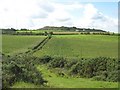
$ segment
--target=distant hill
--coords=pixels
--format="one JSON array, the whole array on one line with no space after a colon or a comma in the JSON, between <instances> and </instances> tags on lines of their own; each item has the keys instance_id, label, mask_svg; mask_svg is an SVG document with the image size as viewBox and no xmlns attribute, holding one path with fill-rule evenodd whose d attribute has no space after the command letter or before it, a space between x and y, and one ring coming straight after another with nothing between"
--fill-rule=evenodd
<instances>
[{"instance_id":1,"label":"distant hill","mask_svg":"<svg viewBox=\"0 0 120 90\"><path fill-rule=\"evenodd\" d=\"M10 33L11 34L16 32L17 31L13 28L9 28L11 29L1 29L0 30L2 30L2 34Z\"/></svg>"},{"instance_id":2,"label":"distant hill","mask_svg":"<svg viewBox=\"0 0 120 90\"><path fill-rule=\"evenodd\" d=\"M106 32L106 31L98 29L96 29L84 28L70 27L61 26L61 27L50 26L46 26L37 30L54 30L58 31L56 30L67 31L71 31L74 32L72 31L81 32Z\"/></svg>"}]
</instances>

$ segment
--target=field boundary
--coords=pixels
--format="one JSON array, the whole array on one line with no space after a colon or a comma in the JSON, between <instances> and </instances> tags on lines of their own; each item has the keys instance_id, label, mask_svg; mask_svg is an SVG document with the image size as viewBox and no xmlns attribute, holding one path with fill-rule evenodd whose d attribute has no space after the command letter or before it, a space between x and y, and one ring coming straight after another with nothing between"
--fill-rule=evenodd
<instances>
[{"instance_id":1,"label":"field boundary","mask_svg":"<svg viewBox=\"0 0 120 90\"><path fill-rule=\"evenodd\" d=\"M25 52L26 54L30 54L35 52L43 48L43 46L52 38L49 38L48 36L44 39L38 44L32 48L32 49Z\"/></svg>"}]
</instances>

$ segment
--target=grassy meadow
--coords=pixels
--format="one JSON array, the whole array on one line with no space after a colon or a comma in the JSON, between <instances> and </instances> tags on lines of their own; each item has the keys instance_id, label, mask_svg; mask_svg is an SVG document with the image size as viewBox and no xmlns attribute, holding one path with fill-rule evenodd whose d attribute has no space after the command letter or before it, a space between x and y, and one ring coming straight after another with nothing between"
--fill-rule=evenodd
<instances>
[{"instance_id":1,"label":"grassy meadow","mask_svg":"<svg viewBox=\"0 0 120 90\"><path fill-rule=\"evenodd\" d=\"M53 38L41 49L43 50L38 51L35 53L33 54L36 56L42 56L46 55L55 56L59 56L71 58L73 57L82 58L89 58L102 56L109 57L118 57L118 37L116 36L99 35L57 35L51 37Z\"/></svg>"},{"instance_id":2,"label":"grassy meadow","mask_svg":"<svg viewBox=\"0 0 120 90\"><path fill-rule=\"evenodd\" d=\"M13 35L15 36L11 35L3 35L2 38L2 53L7 54L12 54L24 52L30 49L31 49L37 44L42 41L45 37L46 36L19 36L15 35L17 36Z\"/></svg>"},{"instance_id":3,"label":"grassy meadow","mask_svg":"<svg viewBox=\"0 0 120 90\"><path fill-rule=\"evenodd\" d=\"M118 38L117 36L105 35L52 35L52 38L49 39L42 48L36 50L33 54L36 58L40 58L46 55L54 57L55 56L59 57L70 58L68 61L73 58L78 58L76 59L83 58L89 58L104 57L117 58L118 56ZM30 58L30 57L26 60L28 60L28 62L24 62L23 66L21 65L23 62L19 63L19 58L17 62L15 63L18 63L18 67L20 68L25 66L28 68L29 68L29 64L27 63L32 63L34 68L36 68L39 72L43 78L43 79L47 80L47 84L46 82L45 86L37 85L33 83L21 81L17 81L9 88L39 88L43 87L54 88L116 88L118 87L118 83L117 82L101 81L95 80L91 78L86 78L74 76L73 77L68 75L66 76L61 76L55 73L59 70L59 68L54 68L48 69L47 65L45 64L41 64L39 60L40 59ZM2 48L3 54L12 56L12 55L20 53L23 53L29 50L32 50L33 47L39 45L40 42L48 36L39 36L31 35L33 36L27 35L3 35L2 38ZM30 73L26 71L25 70L25 75L27 76L32 75L36 75L35 77L38 75L34 73ZM15 67L14 63L10 63L11 66L9 67ZM14 72L12 73L13 77L14 77ZM76 63L73 67L77 65ZM60 70L64 69L65 68L60 69ZM30 81L32 79L31 77ZM20 59L23 60L25 59Z\"/></svg>"}]
</instances>

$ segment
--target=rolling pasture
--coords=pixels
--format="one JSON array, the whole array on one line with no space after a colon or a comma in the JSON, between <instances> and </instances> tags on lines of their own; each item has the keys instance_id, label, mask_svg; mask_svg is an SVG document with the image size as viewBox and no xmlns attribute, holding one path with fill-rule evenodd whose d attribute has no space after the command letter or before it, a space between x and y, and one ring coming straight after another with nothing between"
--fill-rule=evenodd
<instances>
[{"instance_id":1,"label":"rolling pasture","mask_svg":"<svg viewBox=\"0 0 120 90\"><path fill-rule=\"evenodd\" d=\"M2 48L2 53L7 54L12 54L24 52L30 49L31 49L37 44L42 41L45 37L46 36L17 36L13 35L15 36L11 35L3 35L2 38L2 46L3 50Z\"/></svg>"},{"instance_id":2,"label":"rolling pasture","mask_svg":"<svg viewBox=\"0 0 120 90\"><path fill-rule=\"evenodd\" d=\"M54 56L58 56L66 58L71 58L67 60L69 60L73 58L95 58L100 56L105 57L117 58L118 56L118 38L117 36L99 35L52 35L52 38L48 40L48 42L44 45L42 49L38 50L32 54L35 56L41 58L42 56L47 55L54 57ZM49 82L46 85L51 88L57 87L58 88L117 88L118 86L118 82L98 81L91 78L74 77L67 75L67 77L65 76L62 77L56 74L57 69L55 68L48 69L47 65L45 64L40 64L39 60L38 62L36 61L38 63L35 63L35 68L40 72L38 73L42 73L43 78ZM40 43L46 36L29 36L21 35L23 36L17 35L3 35L2 38L3 42L2 40L3 53L5 54L9 54L12 56L13 54L22 53L32 49L32 48ZM13 88L39 88L44 86L38 85L34 85L36 84L22 81L18 81L14 83L14 85L10 87Z\"/></svg>"},{"instance_id":3,"label":"rolling pasture","mask_svg":"<svg viewBox=\"0 0 120 90\"><path fill-rule=\"evenodd\" d=\"M89 58L102 56L103 57L118 57L118 37L116 36L99 35L98 35L58 35L52 36L52 40L51 38L48 43L41 49L43 50L40 50L33 54L36 56L42 56L46 55L55 56L59 56L71 58Z\"/></svg>"}]
</instances>

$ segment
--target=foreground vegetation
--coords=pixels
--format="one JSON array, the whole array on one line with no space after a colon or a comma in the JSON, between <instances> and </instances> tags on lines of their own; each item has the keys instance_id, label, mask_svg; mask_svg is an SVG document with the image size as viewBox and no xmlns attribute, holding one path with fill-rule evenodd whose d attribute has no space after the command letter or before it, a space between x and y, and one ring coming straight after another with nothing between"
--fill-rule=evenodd
<instances>
[{"instance_id":1,"label":"foreground vegetation","mask_svg":"<svg viewBox=\"0 0 120 90\"><path fill-rule=\"evenodd\" d=\"M116 88L118 87L118 83L116 82L98 81L91 78L87 78L75 77L75 76L73 77L68 75L62 76L58 74L58 70L62 71L61 70L57 68L55 69L49 69L45 66L47 65L39 65L37 66L38 70L42 72L44 78L48 81L47 85L51 88L56 88L54 87L61 88Z\"/></svg>"},{"instance_id":2,"label":"foreground vegetation","mask_svg":"<svg viewBox=\"0 0 120 90\"><path fill-rule=\"evenodd\" d=\"M90 59L72 60L70 61L64 58L60 57L54 57L46 56L39 58L29 55L24 55L20 54L20 55L8 57L9 56L3 56L3 87L6 88L12 87L16 87L16 83L19 86L17 83L21 82L30 84L35 87L69 87L90 88L94 88L99 87L103 88L111 87L115 87L117 88L118 73L118 68L117 59L107 58L102 58L102 57ZM108 82L108 81L112 81L113 82ZM76 83L77 81L77 85Z\"/></svg>"},{"instance_id":3,"label":"foreground vegetation","mask_svg":"<svg viewBox=\"0 0 120 90\"><path fill-rule=\"evenodd\" d=\"M10 57L6 56L3 55L3 60L2 65L3 63L2 72L3 70L2 78L3 86L1 87L5 88L9 88L15 83L21 81L35 84L36 85L44 85L45 81L46 82L43 78L41 74L41 72L40 72L36 69L35 64L36 64L34 60L35 60L35 58L30 56L24 55L18 55Z\"/></svg>"},{"instance_id":4,"label":"foreground vegetation","mask_svg":"<svg viewBox=\"0 0 120 90\"><path fill-rule=\"evenodd\" d=\"M110 58L102 57L87 59L84 58L76 60L77 59L73 59L69 60L65 58L59 57L55 57L45 56L39 61L43 64L46 64L47 63L49 68L51 69L52 68L58 68L62 70L58 70L58 73L63 76L66 74L70 75L71 76L76 76L80 77L93 78L96 80L111 81L117 82L118 80L118 59L116 58Z\"/></svg>"}]
</instances>

